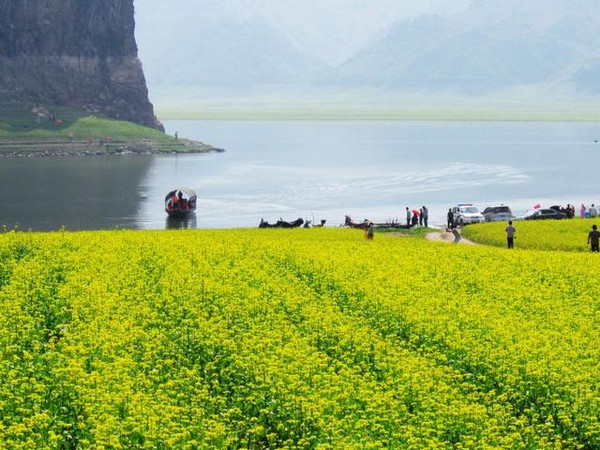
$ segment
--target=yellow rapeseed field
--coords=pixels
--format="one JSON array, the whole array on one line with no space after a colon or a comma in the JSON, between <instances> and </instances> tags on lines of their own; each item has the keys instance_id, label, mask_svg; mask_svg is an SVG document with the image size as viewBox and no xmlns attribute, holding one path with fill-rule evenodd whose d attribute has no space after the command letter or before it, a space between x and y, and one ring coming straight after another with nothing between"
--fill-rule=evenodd
<instances>
[{"instance_id":1,"label":"yellow rapeseed field","mask_svg":"<svg viewBox=\"0 0 600 450\"><path fill-rule=\"evenodd\" d=\"M587 243L587 237L594 223L600 228L600 219L577 219L530 221L514 221L513 225L517 231L514 243L515 249L527 249L556 250L574 252L589 251L591 247ZM507 246L505 230L507 226L507 222L493 222L464 227L462 231L463 235L479 243L503 247Z\"/></svg>"},{"instance_id":2,"label":"yellow rapeseed field","mask_svg":"<svg viewBox=\"0 0 600 450\"><path fill-rule=\"evenodd\" d=\"M255 230L123 231L0 234L0 448L318 448L322 449L405 448L509 448L513 449L600 448L600 314L599 255L553 251L508 251L490 247L461 246L377 234L374 241L364 241L361 231L340 229Z\"/></svg>"}]
</instances>

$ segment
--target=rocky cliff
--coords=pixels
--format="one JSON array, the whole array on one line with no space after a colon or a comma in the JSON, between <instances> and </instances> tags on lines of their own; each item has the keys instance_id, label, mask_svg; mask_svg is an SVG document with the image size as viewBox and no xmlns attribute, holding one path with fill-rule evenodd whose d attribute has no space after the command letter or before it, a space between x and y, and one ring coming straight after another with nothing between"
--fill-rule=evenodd
<instances>
[{"instance_id":1,"label":"rocky cliff","mask_svg":"<svg viewBox=\"0 0 600 450\"><path fill-rule=\"evenodd\" d=\"M138 57L134 33L134 8L132 0L0 0L0 103L5 104L28 102L48 106L56 105L82 108L99 115L130 121L162 130L162 125L154 115L152 104L148 101L148 93L142 67Z\"/></svg>"}]
</instances>

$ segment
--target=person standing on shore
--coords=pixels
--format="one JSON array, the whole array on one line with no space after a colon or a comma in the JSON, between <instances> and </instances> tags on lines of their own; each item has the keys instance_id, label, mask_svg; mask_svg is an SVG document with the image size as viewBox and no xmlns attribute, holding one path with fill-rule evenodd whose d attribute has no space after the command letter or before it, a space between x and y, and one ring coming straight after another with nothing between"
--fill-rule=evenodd
<instances>
[{"instance_id":1,"label":"person standing on shore","mask_svg":"<svg viewBox=\"0 0 600 450\"><path fill-rule=\"evenodd\" d=\"M582 202L580 209L580 218L583 219L585 218L586 208L586 207Z\"/></svg>"},{"instance_id":2,"label":"person standing on shore","mask_svg":"<svg viewBox=\"0 0 600 450\"><path fill-rule=\"evenodd\" d=\"M411 223L411 219L412 217L411 213L408 206L407 208L406 206L406 217L407 227L410 227Z\"/></svg>"},{"instance_id":3,"label":"person standing on shore","mask_svg":"<svg viewBox=\"0 0 600 450\"><path fill-rule=\"evenodd\" d=\"M514 241L516 229L515 228L512 221L509 221L505 231L506 231L508 248L510 249L514 248Z\"/></svg>"},{"instance_id":4,"label":"person standing on shore","mask_svg":"<svg viewBox=\"0 0 600 450\"><path fill-rule=\"evenodd\" d=\"M598 213L598 212L594 204L592 203L588 211L589 213L590 218L594 218L597 217Z\"/></svg>"},{"instance_id":5,"label":"person standing on shore","mask_svg":"<svg viewBox=\"0 0 600 450\"><path fill-rule=\"evenodd\" d=\"M413 210L412 213L412 222L411 220L412 226L418 226L419 224L419 218L420 216L417 210Z\"/></svg>"},{"instance_id":6,"label":"person standing on shore","mask_svg":"<svg viewBox=\"0 0 600 450\"><path fill-rule=\"evenodd\" d=\"M426 227L428 227L428 209L423 205L422 209L421 210L421 216L423 220L423 225Z\"/></svg>"},{"instance_id":7,"label":"person standing on shore","mask_svg":"<svg viewBox=\"0 0 600 450\"><path fill-rule=\"evenodd\" d=\"M597 230L597 226L594 224L592 227L592 231L589 232L587 242L589 244L591 244L591 251L594 252L600 252L600 232Z\"/></svg>"},{"instance_id":8,"label":"person standing on shore","mask_svg":"<svg viewBox=\"0 0 600 450\"><path fill-rule=\"evenodd\" d=\"M454 220L453 213L451 208L449 208L447 215L447 227L450 228L454 228Z\"/></svg>"}]
</instances>

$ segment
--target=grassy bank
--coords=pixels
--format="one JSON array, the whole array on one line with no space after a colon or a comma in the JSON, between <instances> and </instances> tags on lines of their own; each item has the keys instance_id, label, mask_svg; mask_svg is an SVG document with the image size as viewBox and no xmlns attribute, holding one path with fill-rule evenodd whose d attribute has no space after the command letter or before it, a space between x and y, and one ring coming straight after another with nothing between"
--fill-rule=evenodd
<instances>
[{"instance_id":1,"label":"grassy bank","mask_svg":"<svg viewBox=\"0 0 600 450\"><path fill-rule=\"evenodd\" d=\"M69 108L53 108L42 115L32 113L30 108L18 107L12 108L2 107L0 111L0 156L39 155L70 155L120 153L160 153L179 152L184 153L214 151L213 147L204 143L167 135L157 130L141 126L128 122L91 116L86 112Z\"/></svg>"},{"instance_id":2,"label":"grassy bank","mask_svg":"<svg viewBox=\"0 0 600 450\"><path fill-rule=\"evenodd\" d=\"M415 448L598 448L600 444L600 340L597 317L597 255L551 251L510 251L484 246L457 246L376 234L374 241L366 241L361 230L338 229L123 231L0 234L0 417L0 446L8 448Z\"/></svg>"}]
</instances>

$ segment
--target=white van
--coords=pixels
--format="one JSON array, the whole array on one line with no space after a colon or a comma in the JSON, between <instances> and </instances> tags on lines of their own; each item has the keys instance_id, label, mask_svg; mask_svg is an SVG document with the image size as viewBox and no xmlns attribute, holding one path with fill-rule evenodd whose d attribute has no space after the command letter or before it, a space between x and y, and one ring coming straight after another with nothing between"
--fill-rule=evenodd
<instances>
[{"instance_id":1,"label":"white van","mask_svg":"<svg viewBox=\"0 0 600 450\"><path fill-rule=\"evenodd\" d=\"M481 223L486 220L477 207L470 203L462 203L452 208L453 218L455 225L463 226L464 225L476 223Z\"/></svg>"}]
</instances>

